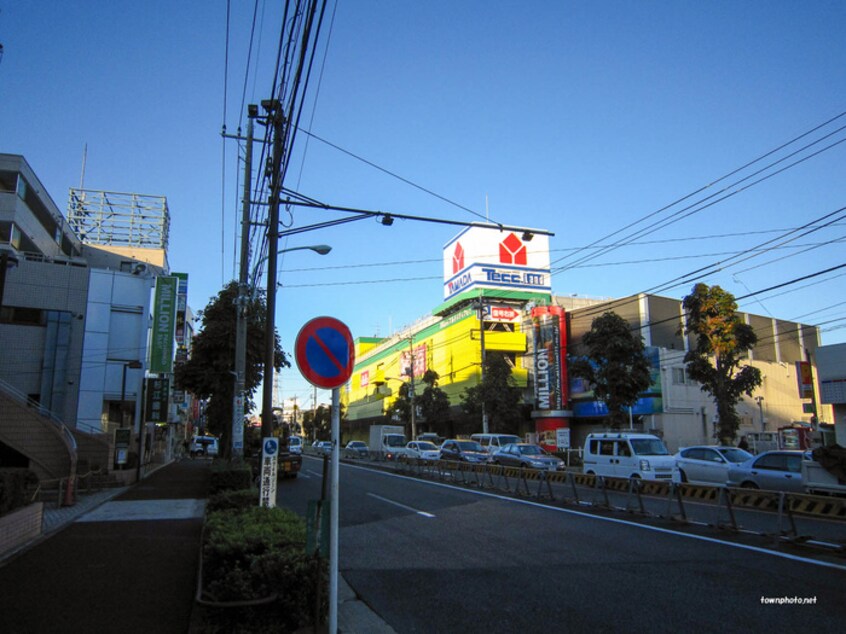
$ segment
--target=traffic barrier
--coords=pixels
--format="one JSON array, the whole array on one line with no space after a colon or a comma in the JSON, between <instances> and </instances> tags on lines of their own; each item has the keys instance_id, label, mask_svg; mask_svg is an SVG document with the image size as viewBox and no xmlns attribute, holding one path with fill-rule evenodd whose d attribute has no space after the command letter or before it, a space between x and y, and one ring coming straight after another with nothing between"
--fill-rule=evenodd
<instances>
[{"instance_id":1,"label":"traffic barrier","mask_svg":"<svg viewBox=\"0 0 846 634\"><path fill-rule=\"evenodd\" d=\"M714 487L684 483L677 485L682 497L690 499L701 500L716 500L717 498L718 487Z\"/></svg>"},{"instance_id":2,"label":"traffic barrier","mask_svg":"<svg viewBox=\"0 0 846 634\"><path fill-rule=\"evenodd\" d=\"M830 517L842 519L846 519L846 498L839 498L827 496L804 494L788 494L788 504L789 508L792 512L821 517Z\"/></svg>"}]
</instances>

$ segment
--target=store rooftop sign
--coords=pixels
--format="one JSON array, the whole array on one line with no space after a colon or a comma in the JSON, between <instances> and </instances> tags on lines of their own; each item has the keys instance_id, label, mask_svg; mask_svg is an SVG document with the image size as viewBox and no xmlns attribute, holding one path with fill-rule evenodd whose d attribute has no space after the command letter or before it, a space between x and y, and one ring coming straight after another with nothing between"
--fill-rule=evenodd
<instances>
[{"instance_id":1,"label":"store rooftop sign","mask_svg":"<svg viewBox=\"0 0 846 634\"><path fill-rule=\"evenodd\" d=\"M444 277L444 298L448 299L462 292L475 288L482 288L546 292L551 292L551 285L548 235L533 234L529 240L515 232L484 227L468 227L445 245L443 253Z\"/></svg>"}]
</instances>

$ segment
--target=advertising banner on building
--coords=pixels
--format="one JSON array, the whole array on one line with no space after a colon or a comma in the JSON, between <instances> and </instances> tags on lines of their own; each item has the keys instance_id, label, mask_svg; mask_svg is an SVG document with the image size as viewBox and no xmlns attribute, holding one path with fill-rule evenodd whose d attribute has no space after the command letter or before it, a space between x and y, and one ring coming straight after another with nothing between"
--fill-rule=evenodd
<instances>
[{"instance_id":1,"label":"advertising banner on building","mask_svg":"<svg viewBox=\"0 0 846 634\"><path fill-rule=\"evenodd\" d=\"M169 378L147 378L145 381L145 395L146 393L144 419L146 423L164 423L168 421L169 399Z\"/></svg>"},{"instance_id":2,"label":"advertising banner on building","mask_svg":"<svg viewBox=\"0 0 846 634\"><path fill-rule=\"evenodd\" d=\"M804 361L796 362L797 377L799 393L799 397L805 399L814 399L812 370L810 362Z\"/></svg>"},{"instance_id":3,"label":"advertising banner on building","mask_svg":"<svg viewBox=\"0 0 846 634\"><path fill-rule=\"evenodd\" d=\"M184 273L174 273L173 276L177 278L178 282L177 287L177 297L175 331L175 338L177 346L181 348L187 344L186 327L187 302L188 288L188 274Z\"/></svg>"},{"instance_id":4,"label":"advertising banner on building","mask_svg":"<svg viewBox=\"0 0 846 634\"><path fill-rule=\"evenodd\" d=\"M534 339L535 409L543 411L564 410L567 404L566 340L564 320L564 310L557 306L543 306L532 308L533 335Z\"/></svg>"},{"instance_id":5,"label":"advertising banner on building","mask_svg":"<svg viewBox=\"0 0 846 634\"><path fill-rule=\"evenodd\" d=\"M163 276L156 279L155 300L149 368L150 373L171 373L173 369L175 324L176 320L177 294L178 277Z\"/></svg>"},{"instance_id":6,"label":"advertising banner on building","mask_svg":"<svg viewBox=\"0 0 846 634\"><path fill-rule=\"evenodd\" d=\"M415 377L423 376L427 369L427 364L426 345L422 344L413 350L413 357L411 350L401 353L399 362L400 368L400 377L410 377L412 370Z\"/></svg>"},{"instance_id":7,"label":"advertising banner on building","mask_svg":"<svg viewBox=\"0 0 846 634\"><path fill-rule=\"evenodd\" d=\"M521 234L483 227L469 227L445 245L443 253L444 281L444 298L448 299L462 292L475 288L490 288L548 293L551 289L548 235Z\"/></svg>"}]
</instances>

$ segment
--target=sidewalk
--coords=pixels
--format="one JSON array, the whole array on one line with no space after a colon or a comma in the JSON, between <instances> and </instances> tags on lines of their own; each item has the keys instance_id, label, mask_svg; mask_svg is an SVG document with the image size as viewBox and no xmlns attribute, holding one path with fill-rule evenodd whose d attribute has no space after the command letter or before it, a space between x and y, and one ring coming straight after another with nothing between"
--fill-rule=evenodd
<instances>
[{"instance_id":1,"label":"sidewalk","mask_svg":"<svg viewBox=\"0 0 846 634\"><path fill-rule=\"evenodd\" d=\"M194 602L202 526L210 476L209 460L187 460L162 466L135 485L80 496L75 506L44 510L43 536L0 561L0 632L36 634L73 631L185 633L190 631ZM357 598L341 576L339 583L338 630L346 634L394 631Z\"/></svg>"}]
</instances>

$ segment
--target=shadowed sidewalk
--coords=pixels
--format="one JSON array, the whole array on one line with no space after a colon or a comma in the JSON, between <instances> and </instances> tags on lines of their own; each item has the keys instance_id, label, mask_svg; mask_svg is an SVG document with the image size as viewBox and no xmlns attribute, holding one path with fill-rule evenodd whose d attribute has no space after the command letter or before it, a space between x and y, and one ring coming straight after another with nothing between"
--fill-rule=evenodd
<instances>
[{"instance_id":1,"label":"shadowed sidewalk","mask_svg":"<svg viewBox=\"0 0 846 634\"><path fill-rule=\"evenodd\" d=\"M56 509L45 514L45 537L0 565L0 631L22 633L83 631L102 632L188 632L191 618L204 510L210 475L210 463L206 461L181 461L162 467L134 486L117 493L105 491L79 501L87 508Z\"/></svg>"}]
</instances>

